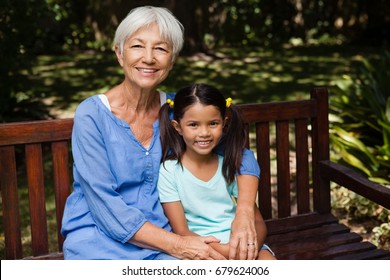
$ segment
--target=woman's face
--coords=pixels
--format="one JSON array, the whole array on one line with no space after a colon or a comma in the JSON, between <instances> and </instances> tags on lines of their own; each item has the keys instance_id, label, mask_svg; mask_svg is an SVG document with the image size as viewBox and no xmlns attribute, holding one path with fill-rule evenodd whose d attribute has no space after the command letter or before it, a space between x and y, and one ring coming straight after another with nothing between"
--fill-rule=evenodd
<instances>
[{"instance_id":1,"label":"woman's face","mask_svg":"<svg viewBox=\"0 0 390 280\"><path fill-rule=\"evenodd\" d=\"M172 47L170 43L163 39L160 35L158 25L154 24L140 29L125 41L122 55L118 47L115 50L120 64L124 70L125 77L131 84L132 88L137 88L151 90L155 89L167 76L172 68L174 63L173 60Z\"/></svg>"}]
</instances>

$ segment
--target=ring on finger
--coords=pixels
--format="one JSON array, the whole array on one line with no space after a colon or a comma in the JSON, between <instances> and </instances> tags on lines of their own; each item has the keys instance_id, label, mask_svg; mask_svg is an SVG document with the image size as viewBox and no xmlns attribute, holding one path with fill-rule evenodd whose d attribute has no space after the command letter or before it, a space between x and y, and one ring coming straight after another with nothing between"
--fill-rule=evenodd
<instances>
[{"instance_id":1,"label":"ring on finger","mask_svg":"<svg viewBox=\"0 0 390 280\"><path fill-rule=\"evenodd\" d=\"M255 242L250 242L249 244L248 242L248 247L251 246L255 246Z\"/></svg>"}]
</instances>

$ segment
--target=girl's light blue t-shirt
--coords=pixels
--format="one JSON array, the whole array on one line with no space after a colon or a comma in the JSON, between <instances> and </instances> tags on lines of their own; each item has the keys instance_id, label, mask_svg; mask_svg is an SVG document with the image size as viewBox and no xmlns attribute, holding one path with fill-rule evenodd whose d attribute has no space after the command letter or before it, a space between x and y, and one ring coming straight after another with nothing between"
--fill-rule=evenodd
<instances>
[{"instance_id":1,"label":"girl's light blue t-shirt","mask_svg":"<svg viewBox=\"0 0 390 280\"><path fill-rule=\"evenodd\" d=\"M175 160L166 161L161 165L158 186L161 203L180 201L183 207L189 230L202 236L207 236L211 235L221 240L221 243L228 243L230 237L231 225L236 213L236 205L232 198L238 195L237 185L235 181L229 186L222 174L223 157L219 155L219 162L217 171L211 179L206 182L201 180L196 177L187 169Z\"/></svg>"}]
</instances>

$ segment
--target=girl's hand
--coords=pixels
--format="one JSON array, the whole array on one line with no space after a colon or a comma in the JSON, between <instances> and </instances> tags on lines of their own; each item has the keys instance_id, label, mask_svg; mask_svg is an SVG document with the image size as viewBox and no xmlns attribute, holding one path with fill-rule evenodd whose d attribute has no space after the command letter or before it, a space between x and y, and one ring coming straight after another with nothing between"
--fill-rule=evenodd
<instances>
[{"instance_id":1,"label":"girl's hand","mask_svg":"<svg viewBox=\"0 0 390 280\"><path fill-rule=\"evenodd\" d=\"M218 243L221 241L215 237L209 236L204 237L198 236L181 236L175 246L172 255L181 259L190 260L226 260L225 257L207 244L214 243Z\"/></svg>"},{"instance_id":2,"label":"girl's hand","mask_svg":"<svg viewBox=\"0 0 390 280\"><path fill-rule=\"evenodd\" d=\"M229 244L229 259L249 260L253 260L257 258L258 252L258 247L257 236L255 226L255 219L254 210L243 211L237 212L236 216L232 224L231 233Z\"/></svg>"}]
</instances>

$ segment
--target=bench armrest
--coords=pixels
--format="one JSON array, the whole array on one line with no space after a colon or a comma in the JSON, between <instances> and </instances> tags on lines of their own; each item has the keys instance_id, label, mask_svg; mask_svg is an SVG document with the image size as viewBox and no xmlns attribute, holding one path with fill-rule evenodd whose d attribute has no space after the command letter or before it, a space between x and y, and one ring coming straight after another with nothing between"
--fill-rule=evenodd
<instances>
[{"instance_id":1,"label":"bench armrest","mask_svg":"<svg viewBox=\"0 0 390 280\"><path fill-rule=\"evenodd\" d=\"M360 174L351 169L339 164L327 160L319 162L319 166L320 172L322 179L328 180L346 188L390 210L390 188L386 186L373 182L369 180Z\"/></svg>"}]
</instances>

